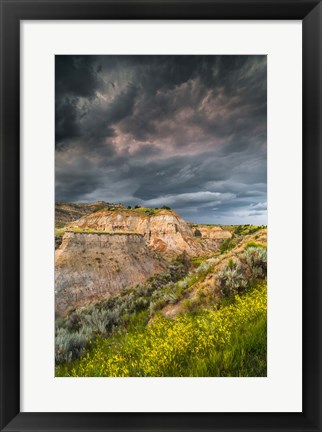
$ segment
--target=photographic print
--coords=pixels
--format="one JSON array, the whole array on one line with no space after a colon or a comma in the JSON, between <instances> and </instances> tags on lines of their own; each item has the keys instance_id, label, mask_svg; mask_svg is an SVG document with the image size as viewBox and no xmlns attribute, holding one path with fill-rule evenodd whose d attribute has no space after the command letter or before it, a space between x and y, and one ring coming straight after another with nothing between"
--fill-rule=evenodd
<instances>
[{"instance_id":1,"label":"photographic print","mask_svg":"<svg viewBox=\"0 0 322 432\"><path fill-rule=\"evenodd\" d=\"M259 55L55 55L55 373L58 377L267 377L267 56Z\"/></svg>"}]
</instances>

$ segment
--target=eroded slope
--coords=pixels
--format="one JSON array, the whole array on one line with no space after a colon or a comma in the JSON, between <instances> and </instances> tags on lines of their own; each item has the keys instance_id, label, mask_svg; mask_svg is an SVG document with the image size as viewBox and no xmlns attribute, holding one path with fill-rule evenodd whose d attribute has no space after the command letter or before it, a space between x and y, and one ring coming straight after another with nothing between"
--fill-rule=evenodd
<instances>
[{"instance_id":1,"label":"eroded slope","mask_svg":"<svg viewBox=\"0 0 322 432\"><path fill-rule=\"evenodd\" d=\"M123 289L144 281L151 276L164 270L167 265L165 261L148 249L142 235L138 234L102 234L65 232L60 248L55 251L55 290L56 312L63 315L68 309L76 308L111 295L115 295Z\"/></svg>"}]
</instances>

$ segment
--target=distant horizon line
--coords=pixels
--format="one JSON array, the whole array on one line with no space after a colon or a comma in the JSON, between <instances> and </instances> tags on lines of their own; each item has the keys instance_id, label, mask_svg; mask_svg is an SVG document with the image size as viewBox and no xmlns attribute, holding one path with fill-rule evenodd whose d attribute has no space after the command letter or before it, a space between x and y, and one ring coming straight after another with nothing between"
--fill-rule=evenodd
<instances>
[{"instance_id":1,"label":"distant horizon line","mask_svg":"<svg viewBox=\"0 0 322 432\"><path fill-rule=\"evenodd\" d=\"M75 201L55 200L55 204L93 204L102 203L114 205L120 205L129 210L137 208L144 208L151 209L162 210L164 206L169 210L173 210L179 213L177 210L169 206L165 205L161 207L146 207L143 205L129 205L119 202L118 203L101 200L83 202L85 201ZM205 225L228 226L242 226L240 225L247 226L262 226L267 228L267 223L255 224L250 222L244 223L228 223L200 222L196 222L189 220L185 219L187 223L194 225Z\"/></svg>"}]
</instances>

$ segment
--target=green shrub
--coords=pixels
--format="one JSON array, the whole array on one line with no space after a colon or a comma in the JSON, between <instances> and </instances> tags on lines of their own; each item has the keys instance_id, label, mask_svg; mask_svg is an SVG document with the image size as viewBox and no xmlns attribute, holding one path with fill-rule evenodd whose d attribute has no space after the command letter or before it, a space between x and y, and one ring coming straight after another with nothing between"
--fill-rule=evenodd
<instances>
[{"instance_id":1,"label":"green shrub","mask_svg":"<svg viewBox=\"0 0 322 432\"><path fill-rule=\"evenodd\" d=\"M224 240L219 249L221 254L222 254L232 249L235 245L233 239L234 238L226 238L228 239Z\"/></svg>"},{"instance_id":2,"label":"green shrub","mask_svg":"<svg viewBox=\"0 0 322 432\"><path fill-rule=\"evenodd\" d=\"M56 332L55 343L55 349L56 365L65 362L69 362L81 356L90 339L92 335L90 330L88 331L84 328L80 331L71 333L67 329L63 328L59 328Z\"/></svg>"},{"instance_id":3,"label":"green shrub","mask_svg":"<svg viewBox=\"0 0 322 432\"><path fill-rule=\"evenodd\" d=\"M191 267L192 261L190 257L189 256L186 251L182 251L184 252L178 256L177 257L175 262L173 263L177 265L179 264L180 266L181 264L187 269Z\"/></svg>"},{"instance_id":4,"label":"green shrub","mask_svg":"<svg viewBox=\"0 0 322 432\"><path fill-rule=\"evenodd\" d=\"M261 280L266 278L267 268L267 249L257 244L256 247L251 246L246 249L240 257L240 261L234 262L232 258L229 259L227 264L221 272L217 276L216 281L221 293L225 297L227 297L243 291L255 280Z\"/></svg>"},{"instance_id":5,"label":"green shrub","mask_svg":"<svg viewBox=\"0 0 322 432\"><path fill-rule=\"evenodd\" d=\"M248 281L243 272L240 262L236 262L231 265L228 264L217 276L217 283L223 296L226 297L231 296L237 293L240 293L246 289L248 284Z\"/></svg>"},{"instance_id":6,"label":"green shrub","mask_svg":"<svg viewBox=\"0 0 322 432\"><path fill-rule=\"evenodd\" d=\"M198 309L199 304L198 301L191 299L185 299L183 302L183 310L186 312L192 313L197 311Z\"/></svg>"},{"instance_id":7,"label":"green shrub","mask_svg":"<svg viewBox=\"0 0 322 432\"><path fill-rule=\"evenodd\" d=\"M193 257L191 260L191 265L192 263L193 267L197 267L205 261L205 258L203 257L196 256L198 257Z\"/></svg>"},{"instance_id":8,"label":"green shrub","mask_svg":"<svg viewBox=\"0 0 322 432\"><path fill-rule=\"evenodd\" d=\"M202 234L200 230L199 229L195 229L194 234L194 236L198 237L202 237Z\"/></svg>"},{"instance_id":9,"label":"green shrub","mask_svg":"<svg viewBox=\"0 0 322 432\"><path fill-rule=\"evenodd\" d=\"M206 297L206 295L204 291L200 288L199 288L197 292L197 298L200 300Z\"/></svg>"},{"instance_id":10,"label":"green shrub","mask_svg":"<svg viewBox=\"0 0 322 432\"><path fill-rule=\"evenodd\" d=\"M244 252L241 258L247 265L251 274L251 279L261 279L266 278L267 268L267 249L264 247L248 247Z\"/></svg>"}]
</instances>

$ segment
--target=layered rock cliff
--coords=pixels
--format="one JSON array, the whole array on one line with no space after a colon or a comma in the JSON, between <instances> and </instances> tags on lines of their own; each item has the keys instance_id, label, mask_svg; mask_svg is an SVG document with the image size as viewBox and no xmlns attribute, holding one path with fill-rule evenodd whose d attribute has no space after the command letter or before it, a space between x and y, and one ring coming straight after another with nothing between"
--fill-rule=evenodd
<instances>
[{"instance_id":1,"label":"layered rock cliff","mask_svg":"<svg viewBox=\"0 0 322 432\"><path fill-rule=\"evenodd\" d=\"M60 315L65 313L71 308L79 307L120 292L124 288L131 287L164 270L168 264L162 258L148 249L144 237L139 233L117 234L87 233L65 232L62 243L55 253L55 295L56 313Z\"/></svg>"},{"instance_id":2,"label":"layered rock cliff","mask_svg":"<svg viewBox=\"0 0 322 432\"><path fill-rule=\"evenodd\" d=\"M81 218L70 225L70 229L92 229L110 233L121 232L133 232L142 234L149 248L160 253L165 256L172 257L180 254L184 252L191 256L203 255L215 250L218 248L218 242L207 242L206 246L202 239L195 236L193 231L182 217L172 210L159 210L151 212L127 210L112 211L105 209Z\"/></svg>"},{"instance_id":3,"label":"layered rock cliff","mask_svg":"<svg viewBox=\"0 0 322 432\"><path fill-rule=\"evenodd\" d=\"M191 257L196 256L209 255L217 251L222 241L232 235L218 227L211 227L196 225L189 225L183 218L174 211L169 209L126 209L122 206L111 205L104 203L106 207L88 215L84 215L77 220L68 224L62 231L66 230L62 238L62 243L57 245L55 256L55 266L56 312L63 315L69 308L76 308L104 298L110 295L116 295L124 289L145 281L150 277L165 270L172 259L184 253Z\"/></svg>"}]
</instances>

